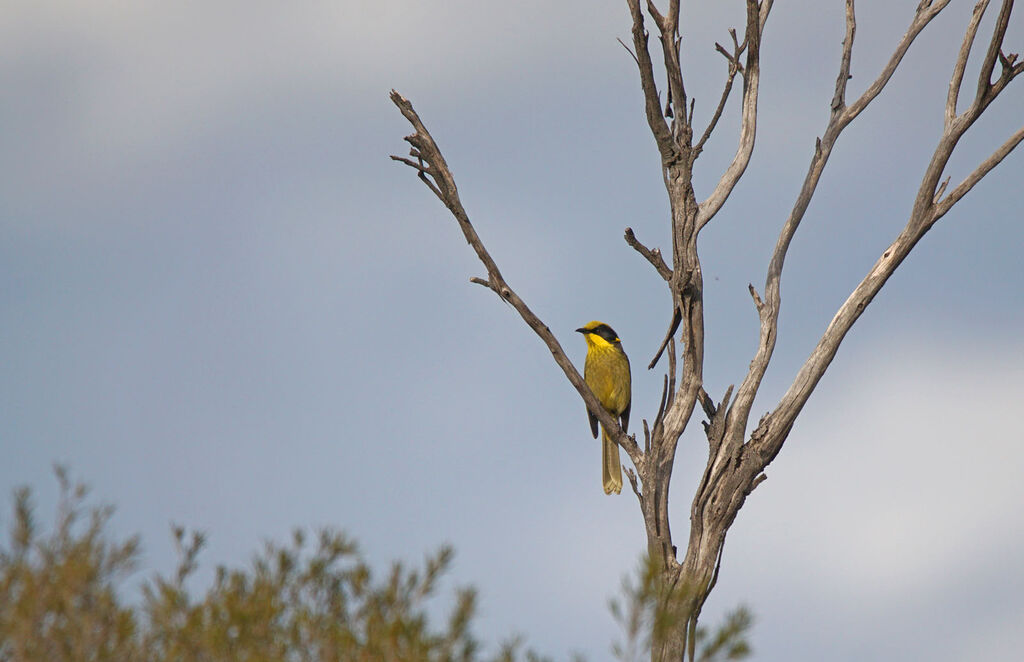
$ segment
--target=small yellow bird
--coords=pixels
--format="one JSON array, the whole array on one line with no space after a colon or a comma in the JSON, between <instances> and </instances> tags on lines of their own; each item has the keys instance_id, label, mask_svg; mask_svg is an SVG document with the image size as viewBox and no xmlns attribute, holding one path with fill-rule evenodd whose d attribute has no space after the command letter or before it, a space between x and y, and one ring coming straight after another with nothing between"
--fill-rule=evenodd
<instances>
[{"instance_id":1,"label":"small yellow bird","mask_svg":"<svg viewBox=\"0 0 1024 662\"><path fill-rule=\"evenodd\" d=\"M627 430L631 404L631 378L629 362L616 333L608 325L598 321L592 321L575 331L583 334L587 344L584 376L587 384L607 411L620 420L623 431ZM622 477L619 449L602 424L602 475L603 487L606 494L621 493ZM593 437L597 437L598 419L588 407L588 415Z\"/></svg>"}]
</instances>

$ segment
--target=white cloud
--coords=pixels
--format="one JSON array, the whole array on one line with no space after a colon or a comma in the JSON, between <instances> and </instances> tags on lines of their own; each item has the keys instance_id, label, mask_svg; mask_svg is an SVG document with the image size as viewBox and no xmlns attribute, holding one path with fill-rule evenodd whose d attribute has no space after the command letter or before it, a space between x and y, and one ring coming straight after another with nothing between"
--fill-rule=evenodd
<instances>
[{"instance_id":1,"label":"white cloud","mask_svg":"<svg viewBox=\"0 0 1024 662\"><path fill-rule=\"evenodd\" d=\"M951 355L948 348L902 342L897 350L863 360L849 375L827 377L822 389L809 404L778 461L768 472L775 486L772 496L787 513L799 513L802 526L817 532L813 549L790 549L801 557L796 564L814 566L822 579L850 595L918 590L942 581L952 568L970 567L984 550L1009 544L1024 545L1024 532L1018 516L1022 506L1019 477L1024 464L1024 450L1013 414L1024 399L1024 350L1019 344L995 348L965 347L963 353ZM781 550L790 547L785 534L772 541Z\"/></svg>"},{"instance_id":2,"label":"white cloud","mask_svg":"<svg viewBox=\"0 0 1024 662\"><path fill-rule=\"evenodd\" d=\"M942 342L923 340L940 334L920 329L866 342L863 338L844 348L807 406L782 452L766 473L769 479L751 495L729 535L721 580L709 604L708 624L715 622L716 614L745 602L758 617L752 638L759 659L896 659L909 655L936 660L1005 659L1009 644L1019 640L1021 573L1014 560L1024 555L1024 526L1019 516L1024 506L1019 477L1024 466L1024 450L1016 414L1024 394L1024 347L1018 339L945 335ZM675 510L684 504L688 494L677 496Z\"/></svg>"}]
</instances>

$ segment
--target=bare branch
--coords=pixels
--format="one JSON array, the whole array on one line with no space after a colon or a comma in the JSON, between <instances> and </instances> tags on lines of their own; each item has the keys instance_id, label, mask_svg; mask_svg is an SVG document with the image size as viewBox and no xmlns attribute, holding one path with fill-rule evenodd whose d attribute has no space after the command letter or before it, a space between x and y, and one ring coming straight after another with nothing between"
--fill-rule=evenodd
<instances>
[{"instance_id":1,"label":"bare branch","mask_svg":"<svg viewBox=\"0 0 1024 662\"><path fill-rule=\"evenodd\" d=\"M686 113L687 109L687 97L681 67L680 57L681 39L678 33L679 7L679 0L671 0L668 13L659 24L660 38L662 45L666 75L669 85L669 98L680 108L683 122L674 124L673 128L688 134L690 124ZM653 9L653 2L648 0L648 8ZM684 138L684 142L688 144L689 138Z\"/></svg>"},{"instance_id":2,"label":"bare branch","mask_svg":"<svg viewBox=\"0 0 1024 662\"><path fill-rule=\"evenodd\" d=\"M1000 51L1014 2L1004 2L996 22L979 77L978 91L969 107L961 114L944 123L944 130L926 170L914 202L912 217L925 230L940 217L935 201L940 195L937 191L940 180L959 140L1015 77L1024 71L1024 66L1016 66ZM1005 144L962 183L941 208L943 214L997 163L993 158L1003 159L1018 142L1012 138ZM1003 62L1001 73L994 83L990 82L996 59ZM975 30L976 15L972 15L964 44L974 39L971 30ZM959 64L954 69L951 88L956 77L962 75ZM945 111L949 112L949 97Z\"/></svg>"},{"instance_id":3,"label":"bare branch","mask_svg":"<svg viewBox=\"0 0 1024 662\"><path fill-rule=\"evenodd\" d=\"M429 173L429 169L422 165L422 162L415 162L410 159L394 155L389 156L391 159L405 164L423 173Z\"/></svg>"},{"instance_id":4,"label":"bare branch","mask_svg":"<svg viewBox=\"0 0 1024 662\"><path fill-rule=\"evenodd\" d=\"M738 45L734 55L730 55L720 44L716 43L716 49L726 57L729 63L727 79L717 107L712 118L694 149L691 158L691 162L695 161L702 151L704 146L712 134L723 112L727 101L730 95L736 73L741 69L739 58L742 51ZM732 32L735 41L735 31Z\"/></svg>"},{"instance_id":5,"label":"bare branch","mask_svg":"<svg viewBox=\"0 0 1024 662\"><path fill-rule=\"evenodd\" d=\"M669 382L668 375L665 375L663 381L663 390L659 406L654 420L653 435L656 437L660 435L662 420L668 402ZM645 453L650 451L650 445L649 440L645 448Z\"/></svg>"},{"instance_id":6,"label":"bare branch","mask_svg":"<svg viewBox=\"0 0 1024 662\"><path fill-rule=\"evenodd\" d=\"M764 310L764 304L756 289L752 284L748 284L748 290L753 300L755 307L758 312L760 317Z\"/></svg>"},{"instance_id":7,"label":"bare branch","mask_svg":"<svg viewBox=\"0 0 1024 662\"><path fill-rule=\"evenodd\" d=\"M992 73L1000 52L1001 47L1008 25L1014 2L1013 0L1003 0L999 16L997 18L993 33L987 52L982 62L977 84L976 103L985 98L990 93Z\"/></svg>"},{"instance_id":8,"label":"bare branch","mask_svg":"<svg viewBox=\"0 0 1024 662\"><path fill-rule=\"evenodd\" d=\"M633 469L629 467L625 467L624 471L629 481L633 491L637 498L642 502L643 498L639 488L636 475Z\"/></svg>"},{"instance_id":9,"label":"bare branch","mask_svg":"<svg viewBox=\"0 0 1024 662\"><path fill-rule=\"evenodd\" d=\"M730 385L726 391L715 412L711 417L705 430L709 445L709 454L707 463L697 492L698 498L703 500L710 492L709 488L712 480L712 474L715 467L721 464L720 453L722 440L725 433L726 416L733 391L733 385Z\"/></svg>"},{"instance_id":10,"label":"bare branch","mask_svg":"<svg viewBox=\"0 0 1024 662\"><path fill-rule=\"evenodd\" d=\"M854 0L846 0L846 34L844 40L840 68L836 83L835 92L832 103L832 109L834 113L840 111L845 105L845 98L847 83L851 77L850 72L852 52L856 29Z\"/></svg>"},{"instance_id":11,"label":"bare branch","mask_svg":"<svg viewBox=\"0 0 1024 662\"><path fill-rule=\"evenodd\" d=\"M715 42L716 51L723 55L729 63L730 67L734 67L738 70L742 70L742 65L738 58L731 54L719 43Z\"/></svg>"},{"instance_id":12,"label":"bare branch","mask_svg":"<svg viewBox=\"0 0 1024 662\"><path fill-rule=\"evenodd\" d=\"M762 423L751 439L751 445L763 463L750 469L759 471L777 454L802 407L831 362L846 334L887 280L933 224L940 218L978 182L1024 140L1024 126L1019 129L945 197L940 197L946 185L938 186L938 181L960 139L988 106L1017 74L1005 66L997 84L991 84L984 74L979 80L986 80L985 90L979 93L964 114L947 123L925 172L907 224L840 308L777 407ZM994 61L999 53L1012 2L1005 3L993 35L988 52ZM962 72L958 63L951 78L951 91ZM968 27L968 54L972 27L976 19L976 13ZM947 96L947 111L951 99Z\"/></svg>"},{"instance_id":13,"label":"bare branch","mask_svg":"<svg viewBox=\"0 0 1024 662\"><path fill-rule=\"evenodd\" d=\"M639 469L643 464L643 456L635 440L624 432L618 422L601 404L575 368L548 327L532 312L526 304L505 281L472 225L459 199L453 177L437 145L408 100L392 89L391 99L417 132L405 139L418 150L419 158L427 165L411 164L422 176L431 178L435 184L436 192L457 220L467 241L471 245L488 272L488 279L472 278L472 282L485 285L514 307L526 323L538 335L548 348L556 362L579 393L589 409L600 421L610 435L626 452Z\"/></svg>"},{"instance_id":14,"label":"bare branch","mask_svg":"<svg viewBox=\"0 0 1024 662\"><path fill-rule=\"evenodd\" d=\"M989 157L984 161L955 188L951 191L947 197L938 202L935 208L934 221L939 219L987 174L1001 162L1019 144L1024 140L1024 127L1021 127Z\"/></svg>"},{"instance_id":15,"label":"bare branch","mask_svg":"<svg viewBox=\"0 0 1024 662\"><path fill-rule=\"evenodd\" d=\"M699 391L698 398L705 413L710 419L714 417L717 411L713 401L709 395L702 386Z\"/></svg>"},{"instance_id":16,"label":"bare branch","mask_svg":"<svg viewBox=\"0 0 1024 662\"><path fill-rule=\"evenodd\" d=\"M927 2L921 2L911 23L888 62L874 82L862 94L857 100L846 109L843 127L863 111L872 100L883 90L905 55L916 38L932 19L937 15L948 5L951 0L936 0Z\"/></svg>"},{"instance_id":17,"label":"bare branch","mask_svg":"<svg viewBox=\"0 0 1024 662\"><path fill-rule=\"evenodd\" d=\"M665 21L665 17L662 15L654 4L652 0L647 0L646 4L648 12L654 20L659 29L664 32L667 28Z\"/></svg>"},{"instance_id":18,"label":"bare branch","mask_svg":"<svg viewBox=\"0 0 1024 662\"><path fill-rule=\"evenodd\" d=\"M714 571L710 582L705 590L705 593L709 593L713 589L717 582L720 571L721 563L724 550L725 538L724 532L720 544Z\"/></svg>"},{"instance_id":19,"label":"bare branch","mask_svg":"<svg viewBox=\"0 0 1024 662\"><path fill-rule=\"evenodd\" d=\"M623 46L623 47L631 56L634 60L638 66L640 66L640 62L633 50L628 47L620 38L617 38L618 43Z\"/></svg>"},{"instance_id":20,"label":"bare branch","mask_svg":"<svg viewBox=\"0 0 1024 662\"><path fill-rule=\"evenodd\" d=\"M415 133L403 138L412 145L420 162L427 165L414 166L429 187L432 179L431 188L456 218L468 242L472 246L487 270L492 283L504 282L496 264L484 248L461 204L454 179L438 147L408 100L392 89L390 96L392 100L406 118L414 127Z\"/></svg>"},{"instance_id":21,"label":"bare branch","mask_svg":"<svg viewBox=\"0 0 1024 662\"><path fill-rule=\"evenodd\" d=\"M674 399L676 387L676 359L674 338L670 336L667 349L669 360L669 368L668 381L669 385L668 404L671 405Z\"/></svg>"},{"instance_id":22,"label":"bare branch","mask_svg":"<svg viewBox=\"0 0 1024 662\"><path fill-rule=\"evenodd\" d=\"M659 249L649 249L636 239L635 235L632 229L627 227L624 235L626 243L638 252L650 262L666 282L670 281L672 277L672 270L666 265Z\"/></svg>"},{"instance_id":23,"label":"bare branch","mask_svg":"<svg viewBox=\"0 0 1024 662\"><path fill-rule=\"evenodd\" d=\"M679 152L671 133L662 113L652 63L648 49L648 34L645 29L643 15L639 5L639 0L627 0L633 21L632 32L635 52L644 95L647 120L660 152L662 161L665 166L678 160Z\"/></svg>"},{"instance_id":24,"label":"bare branch","mask_svg":"<svg viewBox=\"0 0 1024 662\"><path fill-rule=\"evenodd\" d=\"M407 158L391 155L391 159L405 164L417 170L419 177L424 183L439 199L444 200L442 193L435 185L428 176L430 170L423 165L422 158L417 163ZM414 149L410 152L417 156L417 150Z\"/></svg>"},{"instance_id":25,"label":"bare branch","mask_svg":"<svg viewBox=\"0 0 1024 662\"><path fill-rule=\"evenodd\" d=\"M763 0L760 4L755 0L746 0L747 14L745 43L747 54L745 67L742 72L744 84L739 145L736 154L710 195L700 204L697 219L697 229L702 228L715 216L729 196L745 170L752 154L755 140L760 69L759 61L761 37L764 23L772 6L772 0Z\"/></svg>"},{"instance_id":26,"label":"bare branch","mask_svg":"<svg viewBox=\"0 0 1024 662\"><path fill-rule=\"evenodd\" d=\"M762 0L759 12L759 31L763 33L765 25L773 4L773 0Z\"/></svg>"},{"instance_id":27,"label":"bare branch","mask_svg":"<svg viewBox=\"0 0 1024 662\"><path fill-rule=\"evenodd\" d=\"M961 46L950 82L945 111L945 125L948 127L956 117L956 107L966 67L981 20L986 10L990 0L980 0L975 6Z\"/></svg>"},{"instance_id":28,"label":"bare branch","mask_svg":"<svg viewBox=\"0 0 1024 662\"><path fill-rule=\"evenodd\" d=\"M844 303L829 324L818 343L774 411L764 419L750 442L764 463L759 467L750 467L759 472L778 453L796 417L834 357L840 344L849 330L888 279L924 233L916 234L905 229L893 243L886 249L870 271ZM913 224L912 218L907 227Z\"/></svg>"},{"instance_id":29,"label":"bare branch","mask_svg":"<svg viewBox=\"0 0 1024 662\"><path fill-rule=\"evenodd\" d=\"M737 391L735 399L729 413L727 432L730 444L734 446L742 443L752 404L774 350L781 302L780 289L781 276L788 248L803 218L836 141L843 130L885 87L912 43L928 23L948 4L950 0L938 0L934 2L921 2L908 29L880 74L857 100L837 112L833 111L823 137L817 141L815 152L796 202L781 231L770 262L766 278L764 308L759 308L761 323L758 347L747 374ZM847 18L847 38L843 48L843 57L852 46L852 33L848 13ZM842 78L844 64L841 58L838 80Z\"/></svg>"},{"instance_id":30,"label":"bare branch","mask_svg":"<svg viewBox=\"0 0 1024 662\"><path fill-rule=\"evenodd\" d=\"M678 308L675 308L670 326L666 334L655 355L648 366L648 370L653 369L657 363L665 349L673 338L675 333L678 329L682 317Z\"/></svg>"},{"instance_id":31,"label":"bare branch","mask_svg":"<svg viewBox=\"0 0 1024 662\"><path fill-rule=\"evenodd\" d=\"M746 40L742 45L738 42L737 33L734 28L730 28L728 31L731 37L733 44L734 48L734 52L736 55L735 60L738 67L739 65L739 55L745 50Z\"/></svg>"}]
</instances>

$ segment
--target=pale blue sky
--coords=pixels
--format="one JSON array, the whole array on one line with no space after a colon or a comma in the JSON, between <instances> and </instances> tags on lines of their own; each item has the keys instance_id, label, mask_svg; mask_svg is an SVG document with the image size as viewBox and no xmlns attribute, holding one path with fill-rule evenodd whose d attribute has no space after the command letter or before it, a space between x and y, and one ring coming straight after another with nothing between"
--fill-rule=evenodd
<instances>
[{"instance_id":1,"label":"pale blue sky","mask_svg":"<svg viewBox=\"0 0 1024 662\"><path fill-rule=\"evenodd\" d=\"M411 172L386 158L404 151L408 127L386 96L392 86L411 99L446 154L470 216L508 279L581 364L585 347L572 330L594 317L615 326L634 362L634 421L654 415L661 377L643 369L670 315L657 275L621 239L628 224L644 242L667 249L667 205L632 60L614 39L629 37L628 13L621 2L209 2L157 3L13 1L0 16L0 384L0 525L7 528L12 488L32 485L43 516L55 500L51 463L61 461L117 509L115 531L142 534L147 570L173 566L172 521L209 532L203 566L244 563L264 539L284 540L293 526L337 525L356 536L375 560L417 559L446 541L458 549L452 581L481 589L480 635L492 641L518 631L540 650L562 659L575 650L602 661L619 635L606 606L645 545L635 498L601 493L598 445L590 437L582 405L541 344L506 305L468 279L483 272L448 213ZM1021 151L1017 151L932 230L861 319L728 538L721 580L706 610L709 622L742 601L758 616L752 637L758 660L1006 659L1024 646L1022 435L1017 413L1024 395ZM841 139L787 261L778 352L756 408L771 409L841 302L901 227L942 123L941 105L970 2L956 0L924 33L887 90ZM759 140L747 175L702 239L707 309L707 388L716 398L744 374L756 342L756 319L745 284L763 284L767 258L825 123L843 31L841 2L777 2L764 40ZM687 84L702 123L717 100L725 65L713 48L741 18L738 2L685 3ZM872 79L908 23L916 1L861 3L851 95ZM965 140L950 173L958 180L1022 123L1024 85L1018 81ZM689 498L704 455L697 423L682 441L674 486L674 532L685 541ZM702 198L735 151L735 103L699 163ZM1015 17L1008 43L1024 49L1022 22Z\"/></svg>"}]
</instances>

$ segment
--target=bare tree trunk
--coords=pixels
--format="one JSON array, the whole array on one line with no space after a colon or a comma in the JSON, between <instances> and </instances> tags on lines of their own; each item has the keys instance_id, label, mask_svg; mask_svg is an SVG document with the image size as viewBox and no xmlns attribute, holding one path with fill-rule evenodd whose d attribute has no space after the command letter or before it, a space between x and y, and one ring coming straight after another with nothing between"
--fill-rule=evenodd
<instances>
[{"instance_id":1,"label":"bare tree trunk","mask_svg":"<svg viewBox=\"0 0 1024 662\"><path fill-rule=\"evenodd\" d=\"M949 84L944 131L928 164L906 225L837 312L777 406L747 434L751 408L775 348L781 302L780 284L785 257L840 134L883 90L917 36L951 0L922 0L887 64L862 94L849 105L846 98L856 26L854 0L845 0L846 27L829 122L820 138L790 215L784 222L767 271L763 299L752 285L748 287L760 320L759 346L738 388L730 386L716 405L703 386L704 341L703 282L697 245L699 233L717 214L744 172L755 146L761 43L773 0L745 0L746 18L742 42L732 29L730 48L714 44L728 64L722 95L708 125L694 144L693 103L688 104L680 61L679 0L671 0L663 15L650 0L641 9L640 0L626 0L632 19L632 54L638 67L646 117L658 148L671 209L672 259L668 266L659 250L645 247L627 227L624 240L650 262L669 287L671 319L665 338L648 367L652 369L667 352L667 365L660 405L652 425L643 420L643 448L602 408L552 334L506 282L473 227L459 199L455 181L439 149L408 100L393 91L390 97L416 130L408 138L412 158L391 157L417 170L420 178L451 211L487 271L486 278L471 278L511 304L543 341L587 405L629 457L637 471L625 469L645 522L648 552L661 574L659 601L663 610L678 616L676 626L656 634L652 641L651 661L695 659L695 631L701 611L718 578L726 535L749 494L766 478L764 470L779 453L797 417L855 321L926 231L1024 139L1023 126L947 195L942 174L960 138L1024 67L1015 54L1004 54L1002 47L1014 1L1004 0L981 65L972 103L959 115L956 108L969 56L989 0L978 1L967 28ZM708 420L702 423L708 440L708 460L690 508L690 531L681 561L670 530L668 496L677 445L699 403ZM693 185L694 164L717 126L738 74L743 78L741 120L736 154L708 198L698 203ZM662 106L649 48L644 9L658 30L667 81L666 102ZM993 82L996 63L1001 69Z\"/></svg>"}]
</instances>

